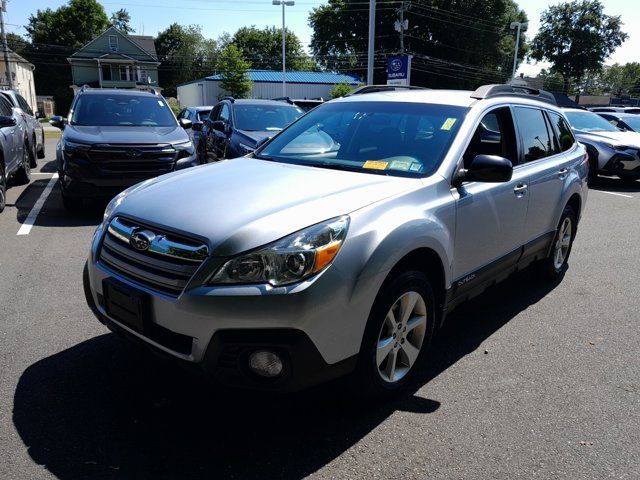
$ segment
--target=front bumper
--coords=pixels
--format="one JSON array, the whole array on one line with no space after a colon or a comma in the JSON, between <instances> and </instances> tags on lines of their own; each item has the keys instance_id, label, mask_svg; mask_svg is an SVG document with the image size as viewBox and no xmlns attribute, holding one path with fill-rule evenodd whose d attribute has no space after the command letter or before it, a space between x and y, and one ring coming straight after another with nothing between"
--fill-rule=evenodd
<instances>
[{"instance_id":1,"label":"front bumper","mask_svg":"<svg viewBox=\"0 0 640 480\"><path fill-rule=\"evenodd\" d=\"M137 284L111 270L97 260L102 235L99 227L93 241L92 253L85 270L84 283L87 302L98 319L118 334L204 373L225 385L286 391L296 390L346 374L354 369L370 305L363 309L352 303L347 279L338 269L330 268L306 282L289 288L286 292L264 286L221 287L189 286L177 297L172 297ZM149 301L149 319L142 331L136 331L107 313L105 301L105 281L121 283L144 293ZM259 348L274 351L284 360L284 373L275 379L263 379L248 369L248 355Z\"/></svg>"}]
</instances>

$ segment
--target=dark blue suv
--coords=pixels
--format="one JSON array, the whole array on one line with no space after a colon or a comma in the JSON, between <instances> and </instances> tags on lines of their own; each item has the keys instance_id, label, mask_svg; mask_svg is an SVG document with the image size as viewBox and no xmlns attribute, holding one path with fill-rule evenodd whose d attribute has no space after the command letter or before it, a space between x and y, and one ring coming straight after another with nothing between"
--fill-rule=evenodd
<instances>
[{"instance_id":1,"label":"dark blue suv","mask_svg":"<svg viewBox=\"0 0 640 480\"><path fill-rule=\"evenodd\" d=\"M274 135L304 114L303 110L296 106L284 101L248 99L235 99L231 97L225 97L214 107L209 116L203 123L198 146L198 154L202 163L243 156L252 152L259 145Z\"/></svg>"}]
</instances>

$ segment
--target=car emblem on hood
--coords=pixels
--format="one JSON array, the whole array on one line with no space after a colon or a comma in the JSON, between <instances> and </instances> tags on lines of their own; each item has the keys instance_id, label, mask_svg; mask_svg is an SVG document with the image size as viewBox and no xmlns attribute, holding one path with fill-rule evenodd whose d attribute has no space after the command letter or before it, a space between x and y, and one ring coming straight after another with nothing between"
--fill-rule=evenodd
<instances>
[{"instance_id":1,"label":"car emblem on hood","mask_svg":"<svg viewBox=\"0 0 640 480\"><path fill-rule=\"evenodd\" d=\"M129 157L133 158L137 158L141 156L143 152L141 150L134 148L130 148L126 150L126 155Z\"/></svg>"},{"instance_id":2,"label":"car emblem on hood","mask_svg":"<svg viewBox=\"0 0 640 480\"><path fill-rule=\"evenodd\" d=\"M131 236L129 240L130 245L135 249L139 251L145 251L149 249L156 235L152 232L147 230L142 230L140 231L135 231Z\"/></svg>"}]
</instances>

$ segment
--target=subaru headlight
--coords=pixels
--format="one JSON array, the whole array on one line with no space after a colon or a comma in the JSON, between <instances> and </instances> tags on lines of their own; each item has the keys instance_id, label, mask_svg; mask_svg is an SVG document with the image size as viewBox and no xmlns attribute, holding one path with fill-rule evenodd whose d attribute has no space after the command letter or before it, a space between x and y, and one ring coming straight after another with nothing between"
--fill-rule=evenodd
<instances>
[{"instance_id":1,"label":"subaru headlight","mask_svg":"<svg viewBox=\"0 0 640 480\"><path fill-rule=\"evenodd\" d=\"M311 226L258 249L238 256L226 262L215 274L209 283L218 284L262 284L266 283L276 286L285 285L301 281L325 269L334 259L341 247L347 232L349 221L349 216L342 216Z\"/></svg>"},{"instance_id":2,"label":"subaru headlight","mask_svg":"<svg viewBox=\"0 0 640 480\"><path fill-rule=\"evenodd\" d=\"M630 149L631 147L624 145L617 145L608 143L604 143L604 145L611 149L618 151L624 151Z\"/></svg>"}]
</instances>

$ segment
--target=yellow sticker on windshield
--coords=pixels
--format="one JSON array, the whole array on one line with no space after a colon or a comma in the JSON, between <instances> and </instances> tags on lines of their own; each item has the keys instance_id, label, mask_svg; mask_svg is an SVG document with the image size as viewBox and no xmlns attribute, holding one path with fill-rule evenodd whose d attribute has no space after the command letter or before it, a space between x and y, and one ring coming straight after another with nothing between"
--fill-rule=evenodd
<instances>
[{"instance_id":1,"label":"yellow sticker on windshield","mask_svg":"<svg viewBox=\"0 0 640 480\"><path fill-rule=\"evenodd\" d=\"M371 169L382 170L386 169L388 162L380 161L369 160L364 163L363 168Z\"/></svg>"},{"instance_id":2,"label":"yellow sticker on windshield","mask_svg":"<svg viewBox=\"0 0 640 480\"><path fill-rule=\"evenodd\" d=\"M445 130L447 131L451 129L456 122L458 120L455 118L447 118L441 127L441 130Z\"/></svg>"}]
</instances>

